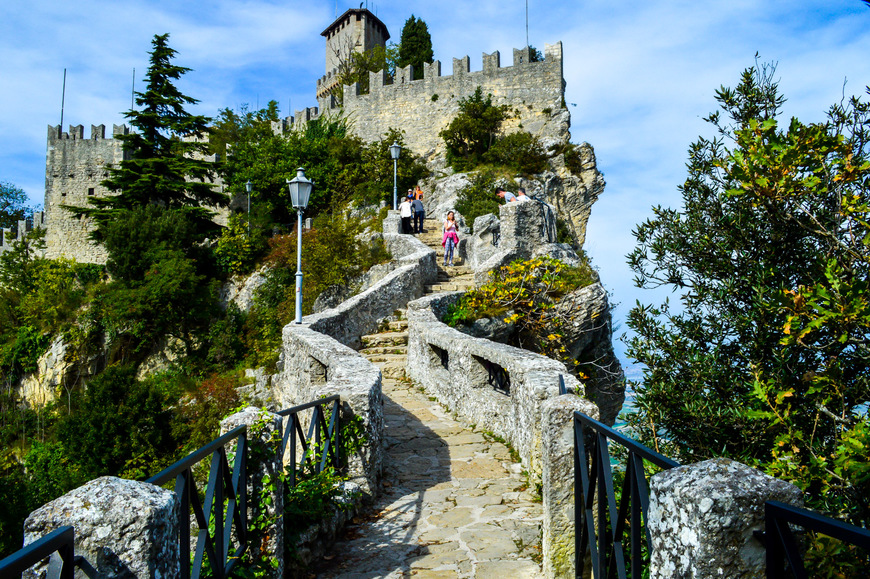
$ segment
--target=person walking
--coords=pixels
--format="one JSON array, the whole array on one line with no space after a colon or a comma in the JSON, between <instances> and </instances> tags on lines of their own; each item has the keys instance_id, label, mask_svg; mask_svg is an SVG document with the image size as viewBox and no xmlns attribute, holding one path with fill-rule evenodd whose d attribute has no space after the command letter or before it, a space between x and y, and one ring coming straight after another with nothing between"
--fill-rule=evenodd
<instances>
[{"instance_id":1,"label":"person walking","mask_svg":"<svg viewBox=\"0 0 870 579\"><path fill-rule=\"evenodd\" d=\"M423 228L425 213L424 206L422 200L422 192L419 197L415 197L411 202L411 206L413 213L413 230L415 234L424 233Z\"/></svg>"},{"instance_id":2,"label":"person walking","mask_svg":"<svg viewBox=\"0 0 870 579\"><path fill-rule=\"evenodd\" d=\"M453 266L453 261L454 249L458 242L457 226L454 213L453 211L449 211L443 226L443 234L442 245L445 249L444 258L444 266Z\"/></svg>"},{"instance_id":3,"label":"person walking","mask_svg":"<svg viewBox=\"0 0 870 579\"><path fill-rule=\"evenodd\" d=\"M402 234L412 234L411 219L413 214L411 204L412 195L409 193L405 199L400 203L399 208L402 226Z\"/></svg>"},{"instance_id":4,"label":"person walking","mask_svg":"<svg viewBox=\"0 0 870 579\"><path fill-rule=\"evenodd\" d=\"M495 190L495 194L500 198L505 200L506 203L511 202L515 202L517 199L513 193L506 191L501 187L497 187Z\"/></svg>"}]
</instances>

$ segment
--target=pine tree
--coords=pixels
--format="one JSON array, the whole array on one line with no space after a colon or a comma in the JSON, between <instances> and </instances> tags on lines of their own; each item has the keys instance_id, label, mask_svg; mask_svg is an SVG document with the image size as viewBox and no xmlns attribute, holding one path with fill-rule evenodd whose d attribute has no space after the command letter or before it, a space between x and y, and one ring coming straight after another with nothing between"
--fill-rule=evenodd
<instances>
[{"instance_id":1,"label":"pine tree","mask_svg":"<svg viewBox=\"0 0 870 579\"><path fill-rule=\"evenodd\" d=\"M146 74L146 91L136 93L138 110L131 110L124 114L136 131L118 136L123 142L124 160L116 167L110 168L110 177L101 183L118 195L91 199L92 207L82 208L68 207L74 214L92 216L98 224L93 238L102 241L108 224L123 212L153 204L181 212L196 225L199 235L203 237L216 227L210 220L214 213L206 208L227 205L227 196L215 190L211 182L214 165L201 157L208 153L208 144L203 138L208 132L209 117L189 113L184 107L199 102L181 93L173 83L191 69L171 64L176 51L167 45L168 33L153 37L150 64Z\"/></svg>"},{"instance_id":2,"label":"pine tree","mask_svg":"<svg viewBox=\"0 0 870 579\"><path fill-rule=\"evenodd\" d=\"M434 56L431 39L427 24L421 19L417 19L413 14L406 22L402 30L399 49L398 66L403 67L413 64L414 70L414 80L423 79L423 63L433 63Z\"/></svg>"}]
</instances>

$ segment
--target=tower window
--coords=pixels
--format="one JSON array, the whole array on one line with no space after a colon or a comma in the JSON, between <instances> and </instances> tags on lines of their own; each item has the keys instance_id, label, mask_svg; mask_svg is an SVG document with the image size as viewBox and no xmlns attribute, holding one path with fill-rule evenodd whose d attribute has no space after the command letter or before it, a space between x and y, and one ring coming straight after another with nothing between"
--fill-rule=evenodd
<instances>
[{"instance_id":1,"label":"tower window","mask_svg":"<svg viewBox=\"0 0 870 579\"><path fill-rule=\"evenodd\" d=\"M95 190L92 186L90 189L89 187L87 192L88 196L92 196L95 194Z\"/></svg>"}]
</instances>

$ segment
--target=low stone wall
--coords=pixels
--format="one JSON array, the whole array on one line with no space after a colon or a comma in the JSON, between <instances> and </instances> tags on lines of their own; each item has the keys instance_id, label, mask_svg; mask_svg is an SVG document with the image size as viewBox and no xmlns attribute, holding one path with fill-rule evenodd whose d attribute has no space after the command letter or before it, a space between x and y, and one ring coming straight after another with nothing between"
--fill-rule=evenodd
<instances>
[{"instance_id":1,"label":"low stone wall","mask_svg":"<svg viewBox=\"0 0 870 579\"><path fill-rule=\"evenodd\" d=\"M430 296L408 303L409 338L408 351L408 375L464 419L505 439L516 449L534 482L540 482L543 468L541 461L542 451L541 440L542 404L548 399L559 395L558 384L561 375L570 391L583 393L583 387L561 362L518 348L467 335L439 321L447 306L460 297L460 292ZM497 389L490 385L491 371L503 370L509 381L509 390Z\"/></svg>"},{"instance_id":2,"label":"low stone wall","mask_svg":"<svg viewBox=\"0 0 870 579\"><path fill-rule=\"evenodd\" d=\"M339 394L342 402L341 421L346 424L357 416L362 422L365 438L364 446L348 458L350 479L359 485L364 495L370 498L376 495L383 464L383 406L381 392L381 374L379 369L355 351L331 338L308 327L291 323L283 329L283 345L279 360L279 372L271 377L272 395L279 408L285 409L327 396Z\"/></svg>"},{"instance_id":3,"label":"low stone wall","mask_svg":"<svg viewBox=\"0 0 870 579\"><path fill-rule=\"evenodd\" d=\"M360 337L376 330L379 321L400 308L404 308L408 301L424 295L426 284L437 280L436 253L413 236L387 233L383 235L384 242L398 264L397 268L367 290L347 300L336 307L303 318L303 323L313 330L329 336L348 347L357 348L361 347Z\"/></svg>"}]
</instances>

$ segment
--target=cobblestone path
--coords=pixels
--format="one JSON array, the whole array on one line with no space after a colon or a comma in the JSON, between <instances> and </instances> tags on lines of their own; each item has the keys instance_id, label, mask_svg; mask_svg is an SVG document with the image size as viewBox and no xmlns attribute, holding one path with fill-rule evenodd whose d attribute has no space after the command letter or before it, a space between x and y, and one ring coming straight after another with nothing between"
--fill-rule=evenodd
<instances>
[{"instance_id":1,"label":"cobblestone path","mask_svg":"<svg viewBox=\"0 0 870 579\"><path fill-rule=\"evenodd\" d=\"M509 448L453 418L447 410L404 378L407 339L406 322L393 322L389 332L365 337L362 353L382 368L385 423L385 460L382 492L372 510L357 517L331 551L334 555L315 566L314 578L457 578L536 579L540 577L542 504L535 501L518 464L511 459ZM440 250L440 235L430 233L439 224L427 221L428 239L435 239Z\"/></svg>"}]
</instances>

